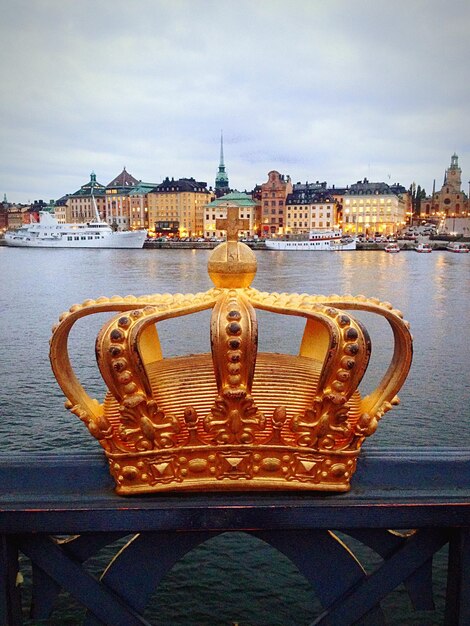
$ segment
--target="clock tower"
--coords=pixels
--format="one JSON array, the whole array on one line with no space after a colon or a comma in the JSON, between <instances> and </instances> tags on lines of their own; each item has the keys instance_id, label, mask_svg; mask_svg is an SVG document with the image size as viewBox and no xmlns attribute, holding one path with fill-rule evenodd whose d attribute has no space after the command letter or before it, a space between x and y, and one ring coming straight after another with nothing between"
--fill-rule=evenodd
<instances>
[{"instance_id":1,"label":"clock tower","mask_svg":"<svg viewBox=\"0 0 470 626\"><path fill-rule=\"evenodd\" d=\"M460 193L461 189L461 169L458 164L458 156L454 153L451 158L451 166L447 169L444 183L444 187L448 187L449 192Z\"/></svg>"}]
</instances>

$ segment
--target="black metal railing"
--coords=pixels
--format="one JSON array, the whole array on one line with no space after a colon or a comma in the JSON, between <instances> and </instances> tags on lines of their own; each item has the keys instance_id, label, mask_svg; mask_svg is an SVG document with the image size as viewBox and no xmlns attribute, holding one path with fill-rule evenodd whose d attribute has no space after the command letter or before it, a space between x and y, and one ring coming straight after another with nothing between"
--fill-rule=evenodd
<instances>
[{"instance_id":1,"label":"black metal railing","mask_svg":"<svg viewBox=\"0 0 470 626\"><path fill-rule=\"evenodd\" d=\"M0 531L1 535L0 624L22 625L28 612L34 620L47 620L53 616L59 591L66 590L86 611L83 624L134 625L151 624L144 614L150 598L170 569L186 554L206 540L224 532L243 531L259 538L289 558L311 585L321 606L314 624L386 624L386 616L381 603L387 595L403 583L414 610L434 611L432 558L447 546L445 561L447 583L441 624L470 625L470 449L432 448L364 449L349 493L335 495L315 493L218 493L178 494L123 498L115 495L104 457L100 454L0 455ZM377 555L377 564L367 570L345 545L349 537ZM96 573L91 573L87 563L106 546L113 560ZM32 574L28 589L23 581L22 566L26 558Z\"/></svg>"}]
</instances>

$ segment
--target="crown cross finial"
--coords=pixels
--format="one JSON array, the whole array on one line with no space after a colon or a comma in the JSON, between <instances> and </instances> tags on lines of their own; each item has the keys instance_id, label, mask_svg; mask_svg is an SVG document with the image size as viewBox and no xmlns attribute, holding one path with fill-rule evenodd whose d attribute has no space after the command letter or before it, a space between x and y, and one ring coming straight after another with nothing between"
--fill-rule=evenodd
<instances>
[{"instance_id":1,"label":"crown cross finial","mask_svg":"<svg viewBox=\"0 0 470 626\"><path fill-rule=\"evenodd\" d=\"M244 219L239 218L239 207L235 205L227 205L227 217L225 218L216 220L216 228L219 230L225 230L227 234L227 242L238 242L238 232L249 229L249 219L244 218Z\"/></svg>"}]
</instances>

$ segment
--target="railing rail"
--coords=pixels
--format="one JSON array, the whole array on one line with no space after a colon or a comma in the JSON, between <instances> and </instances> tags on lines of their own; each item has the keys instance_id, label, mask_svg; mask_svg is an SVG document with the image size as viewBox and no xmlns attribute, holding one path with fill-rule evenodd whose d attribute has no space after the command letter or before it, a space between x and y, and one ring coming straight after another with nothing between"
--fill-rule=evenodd
<instances>
[{"instance_id":1,"label":"railing rail","mask_svg":"<svg viewBox=\"0 0 470 626\"><path fill-rule=\"evenodd\" d=\"M289 557L313 587L324 609L315 624L385 624L380 601L403 581L411 600L417 608L432 609L432 558L444 545L449 544L445 624L470 624L470 448L408 448L376 450L369 448L362 452L350 493L332 495L317 493L193 493L124 498L115 495L105 459L100 453L0 455L0 531L1 535L0 618L2 624L22 625L21 586L17 585L18 553L26 555L33 563L33 616L44 619L51 614L59 588L65 589L89 610L84 624L149 624L142 616L150 595L177 560L201 542L222 532L240 530L252 533ZM101 580L93 578L82 565L102 547L129 534L139 534L109 566ZM337 540L333 531L341 531L367 545L384 560L375 570L366 574ZM390 533L388 529L414 529L404 534ZM74 536L66 541L56 539L56 535Z\"/></svg>"}]
</instances>

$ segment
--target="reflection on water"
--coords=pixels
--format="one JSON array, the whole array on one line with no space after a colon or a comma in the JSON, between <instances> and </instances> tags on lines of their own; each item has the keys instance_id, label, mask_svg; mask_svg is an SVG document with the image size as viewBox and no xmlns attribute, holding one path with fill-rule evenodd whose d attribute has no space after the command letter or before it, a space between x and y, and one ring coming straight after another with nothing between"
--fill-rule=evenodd
<instances>
[{"instance_id":1,"label":"reflection on water","mask_svg":"<svg viewBox=\"0 0 470 626\"><path fill-rule=\"evenodd\" d=\"M386 415L372 441L374 445L390 445L409 442L424 445L437 440L440 444L470 442L470 423L458 417L468 415L469 389L469 344L470 318L467 314L470 289L470 255L454 255L444 252L422 255L407 251L397 255L365 251L339 253L261 252L257 253L258 271L253 286L263 291L363 295L391 302L410 321L414 338L415 356L409 378L400 395L403 404ZM63 397L51 373L48 358L48 343L51 327L61 312L76 302L105 295L140 295L152 293L205 291L212 286L206 270L209 250L28 250L0 248L2 267L0 298L2 313L1 339L3 380L1 432L6 449L27 450L64 447L79 449L97 446L79 421L63 409ZM196 319L184 318L161 323L159 330L165 353L169 355L209 350L208 312L203 312ZM76 366L91 395L100 398L105 391L94 360L94 338L105 317L91 322L88 318L78 323L71 340ZM296 353L304 326L302 320L259 312L261 349ZM388 365L392 342L391 332L385 321L369 314L360 315L372 335L373 349L371 364L360 391L367 392L375 386Z\"/></svg>"}]
</instances>

